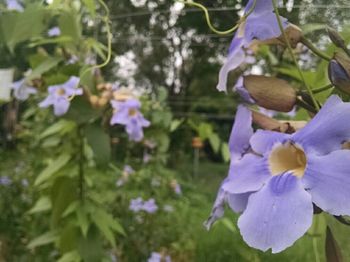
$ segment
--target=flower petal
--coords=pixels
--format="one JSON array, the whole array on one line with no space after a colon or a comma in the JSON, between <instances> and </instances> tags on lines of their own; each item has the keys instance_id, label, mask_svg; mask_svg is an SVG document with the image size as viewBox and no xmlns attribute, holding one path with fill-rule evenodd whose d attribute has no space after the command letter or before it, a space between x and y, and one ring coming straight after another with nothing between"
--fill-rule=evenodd
<instances>
[{"instance_id":1,"label":"flower petal","mask_svg":"<svg viewBox=\"0 0 350 262\"><path fill-rule=\"evenodd\" d=\"M231 161L239 160L245 152L249 149L249 140L253 134L252 121L252 114L250 110L244 106L240 105L238 107L231 133L229 141L229 147L231 155Z\"/></svg>"},{"instance_id":2,"label":"flower petal","mask_svg":"<svg viewBox=\"0 0 350 262\"><path fill-rule=\"evenodd\" d=\"M303 189L301 181L296 177L288 173L283 175L273 177L265 187L258 192L251 195L246 209L238 220L238 226L245 241L249 246L265 251L272 247L272 253L278 253L290 246L298 239L303 236L312 224L313 211L313 207L310 195Z\"/></svg>"},{"instance_id":3,"label":"flower petal","mask_svg":"<svg viewBox=\"0 0 350 262\"><path fill-rule=\"evenodd\" d=\"M316 151L319 154L324 155L341 148L341 144L345 141L350 140L350 103L343 103L338 96L332 95L315 117L302 129L297 132L292 136L292 140L302 145L306 152Z\"/></svg>"},{"instance_id":4,"label":"flower petal","mask_svg":"<svg viewBox=\"0 0 350 262\"><path fill-rule=\"evenodd\" d=\"M251 194L251 192L247 192L249 193L235 194L228 194L227 197L227 201L230 207L234 212L239 213L243 212L246 209L249 197Z\"/></svg>"},{"instance_id":5,"label":"flower petal","mask_svg":"<svg viewBox=\"0 0 350 262\"><path fill-rule=\"evenodd\" d=\"M231 162L229 177L228 181L222 186L224 190L230 193L237 194L251 192L259 190L271 176L266 159L252 154L247 154L239 161L235 162Z\"/></svg>"},{"instance_id":6,"label":"flower petal","mask_svg":"<svg viewBox=\"0 0 350 262\"><path fill-rule=\"evenodd\" d=\"M257 130L251 138L250 140L250 144L254 152L263 155L269 152L275 144L279 142L282 143L289 139L290 135L283 133L265 130Z\"/></svg>"},{"instance_id":7,"label":"flower petal","mask_svg":"<svg viewBox=\"0 0 350 262\"><path fill-rule=\"evenodd\" d=\"M227 80L229 72L235 69L241 65L245 60L245 54L242 48L242 44L238 44L235 49L232 50L226 61L222 67L219 74L219 81L217 87L218 91L225 91L226 93L227 87Z\"/></svg>"},{"instance_id":8,"label":"flower petal","mask_svg":"<svg viewBox=\"0 0 350 262\"><path fill-rule=\"evenodd\" d=\"M66 99L62 97L62 98L56 100L53 106L54 106L54 113L56 116L60 116L64 115L68 111L70 104L70 102Z\"/></svg>"},{"instance_id":9,"label":"flower petal","mask_svg":"<svg viewBox=\"0 0 350 262\"><path fill-rule=\"evenodd\" d=\"M305 187L310 193L315 204L325 211L334 215L350 215L350 169L350 150L339 150L325 156L308 156L308 163L303 180Z\"/></svg>"}]
</instances>

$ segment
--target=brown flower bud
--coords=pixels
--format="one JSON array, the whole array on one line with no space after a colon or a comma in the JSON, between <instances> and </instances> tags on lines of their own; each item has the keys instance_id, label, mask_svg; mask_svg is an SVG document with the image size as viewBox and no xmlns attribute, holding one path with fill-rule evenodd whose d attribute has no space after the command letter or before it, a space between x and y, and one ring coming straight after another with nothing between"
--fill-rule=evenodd
<instances>
[{"instance_id":1,"label":"brown flower bud","mask_svg":"<svg viewBox=\"0 0 350 262\"><path fill-rule=\"evenodd\" d=\"M334 28L328 27L327 28L327 32L331 40L335 45L336 46L340 48L346 48L345 40L342 37Z\"/></svg>"},{"instance_id":2,"label":"brown flower bud","mask_svg":"<svg viewBox=\"0 0 350 262\"><path fill-rule=\"evenodd\" d=\"M329 78L333 85L340 89L344 92L350 94L350 58L346 55L343 53L338 52L334 54L334 58L329 62L328 73L329 74Z\"/></svg>"},{"instance_id":3,"label":"brown flower bud","mask_svg":"<svg viewBox=\"0 0 350 262\"><path fill-rule=\"evenodd\" d=\"M300 42L303 35L302 31L298 26L291 24L285 29L286 36L292 48L296 48L297 44ZM282 34L279 38L285 45L285 41L283 35Z\"/></svg>"},{"instance_id":4,"label":"brown flower bud","mask_svg":"<svg viewBox=\"0 0 350 262\"><path fill-rule=\"evenodd\" d=\"M296 103L296 99L297 97L296 92L291 85L290 85L284 80L272 77L260 76L254 75L244 76L244 86L247 90L252 98L253 98L257 105L264 107L264 108L282 112L288 112L292 110Z\"/></svg>"},{"instance_id":5,"label":"brown flower bud","mask_svg":"<svg viewBox=\"0 0 350 262\"><path fill-rule=\"evenodd\" d=\"M98 105L99 97L95 95L91 95L89 99L92 106L97 107Z\"/></svg>"},{"instance_id":6,"label":"brown flower bud","mask_svg":"<svg viewBox=\"0 0 350 262\"><path fill-rule=\"evenodd\" d=\"M98 104L97 102L98 107L103 107L107 104L109 100L106 98L102 98L104 97L98 99Z\"/></svg>"}]
</instances>

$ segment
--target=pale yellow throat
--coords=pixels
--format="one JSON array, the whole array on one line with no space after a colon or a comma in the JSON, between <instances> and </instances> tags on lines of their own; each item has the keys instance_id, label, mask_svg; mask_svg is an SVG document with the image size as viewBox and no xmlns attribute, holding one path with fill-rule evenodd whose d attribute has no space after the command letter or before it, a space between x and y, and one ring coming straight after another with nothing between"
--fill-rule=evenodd
<instances>
[{"instance_id":1,"label":"pale yellow throat","mask_svg":"<svg viewBox=\"0 0 350 262\"><path fill-rule=\"evenodd\" d=\"M128 114L130 117L135 116L137 114L137 110L132 108L130 110L129 108Z\"/></svg>"},{"instance_id":2,"label":"pale yellow throat","mask_svg":"<svg viewBox=\"0 0 350 262\"><path fill-rule=\"evenodd\" d=\"M280 175L288 171L292 173L295 177L296 176L300 178L303 177L306 168L307 162L306 156L304 152L301 148L296 145L289 143L284 144L274 148L271 153L268 160L271 173L273 176Z\"/></svg>"}]
</instances>

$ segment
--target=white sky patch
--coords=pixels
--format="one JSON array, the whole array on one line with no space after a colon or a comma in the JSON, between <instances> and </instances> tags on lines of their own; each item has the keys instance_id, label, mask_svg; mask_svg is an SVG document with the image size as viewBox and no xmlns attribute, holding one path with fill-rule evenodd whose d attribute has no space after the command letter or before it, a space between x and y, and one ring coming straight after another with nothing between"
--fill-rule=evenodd
<instances>
[{"instance_id":1,"label":"white sky patch","mask_svg":"<svg viewBox=\"0 0 350 262\"><path fill-rule=\"evenodd\" d=\"M146 0L130 0L131 3L136 7L141 7L145 6L146 2Z\"/></svg>"}]
</instances>

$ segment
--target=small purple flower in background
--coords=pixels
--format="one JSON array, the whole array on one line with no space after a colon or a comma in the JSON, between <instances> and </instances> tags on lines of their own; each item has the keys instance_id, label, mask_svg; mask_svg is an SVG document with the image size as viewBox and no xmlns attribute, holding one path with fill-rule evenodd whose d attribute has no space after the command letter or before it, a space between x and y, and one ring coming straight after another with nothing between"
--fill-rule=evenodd
<instances>
[{"instance_id":1,"label":"small purple flower in background","mask_svg":"<svg viewBox=\"0 0 350 262\"><path fill-rule=\"evenodd\" d=\"M142 140L144 136L143 132L143 128L150 126L150 122L144 118L140 110L141 105L139 101L135 99L129 99L125 101L111 101L111 104L115 111L111 120L111 125L117 124L124 125L129 136L130 140L138 142Z\"/></svg>"},{"instance_id":2,"label":"small purple flower in background","mask_svg":"<svg viewBox=\"0 0 350 262\"><path fill-rule=\"evenodd\" d=\"M162 262L162 260L163 256L159 253L157 252L153 252L152 251L151 256L148 260L148 262ZM164 259L165 262L171 262L171 258L170 256L166 256Z\"/></svg>"},{"instance_id":3,"label":"small purple flower in background","mask_svg":"<svg viewBox=\"0 0 350 262\"><path fill-rule=\"evenodd\" d=\"M145 164L149 163L152 159L152 155L146 152L143 154L143 163Z\"/></svg>"},{"instance_id":4,"label":"small purple flower in background","mask_svg":"<svg viewBox=\"0 0 350 262\"><path fill-rule=\"evenodd\" d=\"M166 212L170 213L174 211L174 207L170 205L164 205L163 210Z\"/></svg>"},{"instance_id":5,"label":"small purple flower in background","mask_svg":"<svg viewBox=\"0 0 350 262\"><path fill-rule=\"evenodd\" d=\"M6 5L8 10L11 10L16 11L23 12L24 10L23 6L16 0L6 0Z\"/></svg>"},{"instance_id":6,"label":"small purple flower in background","mask_svg":"<svg viewBox=\"0 0 350 262\"><path fill-rule=\"evenodd\" d=\"M59 27L55 26L57 27L54 27L50 29L49 28L48 35L48 36L52 37L59 36L61 35L61 31Z\"/></svg>"},{"instance_id":7,"label":"small purple flower in background","mask_svg":"<svg viewBox=\"0 0 350 262\"><path fill-rule=\"evenodd\" d=\"M27 85L26 86L25 79L22 79L12 84L13 94L15 97L16 98L21 101L27 100L31 94L36 94L37 92L38 91L34 88Z\"/></svg>"},{"instance_id":8,"label":"small purple flower in background","mask_svg":"<svg viewBox=\"0 0 350 262\"><path fill-rule=\"evenodd\" d=\"M7 186L8 186L12 184L12 180L7 176L4 176L0 177L0 185Z\"/></svg>"},{"instance_id":9,"label":"small purple flower in background","mask_svg":"<svg viewBox=\"0 0 350 262\"><path fill-rule=\"evenodd\" d=\"M222 184L210 218L206 224L209 228L215 218L222 216L224 202L228 202L232 210L242 213L238 221L238 226L245 242L252 247L265 251L271 248L273 253L278 253L291 246L294 242L305 234L312 224L313 212L313 203L324 211L336 216L345 215L350 215L350 178L349 174L350 166L350 154L348 150L342 148L343 143L350 140L350 103L344 103L338 96L331 96L319 112L305 127L292 134L287 134L263 130L259 130L254 133L251 127L251 113L247 108L239 106L230 139L231 162L229 174Z\"/></svg>"},{"instance_id":10,"label":"small purple flower in background","mask_svg":"<svg viewBox=\"0 0 350 262\"><path fill-rule=\"evenodd\" d=\"M123 186L125 184L125 180L122 178L118 179L116 182L116 186L119 187Z\"/></svg>"},{"instance_id":11,"label":"small purple flower in background","mask_svg":"<svg viewBox=\"0 0 350 262\"><path fill-rule=\"evenodd\" d=\"M246 60L246 53L244 49L248 49L254 39L261 40L265 40L277 37L282 34L279 27L276 16L273 11L272 0L257 0L254 10L240 26L233 39L230 47L228 57L219 74L219 82L217 88L220 91L226 91L228 73L238 67L245 62L249 62L250 59ZM249 0L244 12L247 13L252 7L254 0ZM281 17L284 27L288 27L288 23L285 18Z\"/></svg>"},{"instance_id":12,"label":"small purple flower in background","mask_svg":"<svg viewBox=\"0 0 350 262\"><path fill-rule=\"evenodd\" d=\"M142 210L143 208L143 199L141 197L137 197L139 198L133 199L131 200L130 204L129 209L134 212L138 212Z\"/></svg>"},{"instance_id":13,"label":"small purple flower in background","mask_svg":"<svg viewBox=\"0 0 350 262\"><path fill-rule=\"evenodd\" d=\"M80 81L79 77L71 77L68 81L60 85L49 86L48 90L49 94L45 100L39 103L39 107L46 108L52 105L54 108L54 113L56 116L60 116L64 115L68 111L70 104L70 98L74 96L81 95L83 94L83 89L77 88Z\"/></svg>"},{"instance_id":14,"label":"small purple flower in background","mask_svg":"<svg viewBox=\"0 0 350 262\"><path fill-rule=\"evenodd\" d=\"M134 173L135 173L135 170L129 165L125 165L123 171L123 176L128 177Z\"/></svg>"},{"instance_id":15,"label":"small purple flower in background","mask_svg":"<svg viewBox=\"0 0 350 262\"><path fill-rule=\"evenodd\" d=\"M155 213L158 209L157 203L156 205L154 198L150 199L144 202L143 207L142 205L142 210L148 213Z\"/></svg>"},{"instance_id":16,"label":"small purple flower in background","mask_svg":"<svg viewBox=\"0 0 350 262\"><path fill-rule=\"evenodd\" d=\"M180 185L176 180L172 180L170 184L170 185L174 192L178 195L182 195L182 190Z\"/></svg>"}]
</instances>

